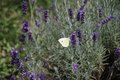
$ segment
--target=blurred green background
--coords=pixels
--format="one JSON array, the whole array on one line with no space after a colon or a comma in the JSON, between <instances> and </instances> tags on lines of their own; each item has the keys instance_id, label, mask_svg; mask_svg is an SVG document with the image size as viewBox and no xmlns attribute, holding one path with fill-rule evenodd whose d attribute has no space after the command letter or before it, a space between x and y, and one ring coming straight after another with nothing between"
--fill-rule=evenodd
<instances>
[{"instance_id":1,"label":"blurred green background","mask_svg":"<svg viewBox=\"0 0 120 80\"><path fill-rule=\"evenodd\" d=\"M8 76L10 76L11 73L13 69L11 65L10 64L10 49L13 47L18 45L18 41L17 39L18 35L18 31L20 27L20 20L22 16L21 14L20 7L20 0L12 0L14 1L8 0L1 0L0 5L0 79L2 79Z\"/></svg>"},{"instance_id":2,"label":"blurred green background","mask_svg":"<svg viewBox=\"0 0 120 80\"><path fill-rule=\"evenodd\" d=\"M20 29L22 21L22 20L24 17L22 13L21 4L22 4L22 0L1 0L0 3L0 79L2 79L6 77L8 77L12 74L14 69L13 68L10 64L10 51L12 47L16 47L19 46L18 36L19 36ZM50 5L52 2L52 0L39 0L39 3L37 4L44 6L46 8L50 7ZM117 8L115 9L120 11L120 1L118 0L114 0L113 6L115 3L116 7Z\"/></svg>"}]
</instances>

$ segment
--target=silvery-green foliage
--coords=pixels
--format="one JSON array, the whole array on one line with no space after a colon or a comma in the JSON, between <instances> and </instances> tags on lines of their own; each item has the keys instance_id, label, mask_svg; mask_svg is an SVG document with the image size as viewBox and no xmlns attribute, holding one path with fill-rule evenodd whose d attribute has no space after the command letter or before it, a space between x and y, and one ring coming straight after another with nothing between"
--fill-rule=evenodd
<instances>
[{"instance_id":1,"label":"silvery-green foliage","mask_svg":"<svg viewBox=\"0 0 120 80\"><path fill-rule=\"evenodd\" d=\"M34 13L36 8L39 8L35 4L37 4L37 0L33 6L30 2L31 18L31 25L30 29L32 33L33 37L33 41L26 41L25 47L32 56L31 60L25 63L29 70L33 71L37 74L41 73L39 72L44 72L49 76L57 80L57 79L62 80L68 79L73 80L89 80L91 74L93 70L98 70L99 76L99 78L102 72L103 60L104 55L105 56L105 49L107 42L105 41L114 40L113 42L118 46L119 46L117 41L118 39L118 35L120 35L119 31L120 29L118 23L120 21L116 21L120 19L118 19L103 26L98 29L95 25L101 20L108 16L113 15L117 16L118 12L116 13L109 4L114 0L95 0L97 1L88 0L87 4L85 6L85 18L84 23L80 23L82 22L76 20L76 16L78 12L80 7L83 3L83 1L81 0L73 0L72 3L68 0L63 0L62 3L57 4L57 0L54 0L54 7L48 11L49 15L47 23L43 21L43 14L44 10L34 15L32 14ZM77 44L74 49L70 43L70 47L65 48L61 46L61 45L58 41L58 39L65 37L70 37L71 33L77 30L78 29L80 29L82 34L82 40L81 45ZM98 41L94 43L92 39L92 33L94 32L98 32L99 36ZM102 13L103 11L103 13L101 18L98 17L98 11L97 13L98 6L99 5L103 6ZM72 68L72 64L74 63L79 64L78 72L74 72ZM74 12L72 21L69 17L68 12L68 11L70 7ZM40 22L40 27L36 27L34 22L37 18Z\"/></svg>"}]
</instances>

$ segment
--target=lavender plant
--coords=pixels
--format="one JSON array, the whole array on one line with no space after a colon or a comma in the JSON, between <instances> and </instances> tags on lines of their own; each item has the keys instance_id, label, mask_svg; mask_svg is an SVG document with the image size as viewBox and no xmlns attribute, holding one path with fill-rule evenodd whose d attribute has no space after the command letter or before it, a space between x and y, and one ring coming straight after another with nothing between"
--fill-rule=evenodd
<instances>
[{"instance_id":1,"label":"lavender plant","mask_svg":"<svg viewBox=\"0 0 120 80\"><path fill-rule=\"evenodd\" d=\"M86 0L82 1L76 0L72 1L72 5L71 2L67 0L63 0L62 3L57 4L57 0L54 0L54 7L47 10L37 6L37 0L33 2L34 1L29 0L30 10L31 17L30 20L26 20L23 22L23 26L21 30L20 40L23 45L25 49L25 56L20 56L19 52L20 53L21 53L19 49L13 49L11 53L12 60L12 64L15 65L20 72L22 79L35 80L90 80L91 77L91 79L100 80L103 72L105 63L102 62L107 59L106 58L106 53L107 49L106 46L106 42L103 41L107 38L103 37L104 36L110 37L106 33L111 33L112 35L111 31L115 32L115 29L110 30L112 29L109 28L113 27L112 23L108 23L113 20L116 20L114 16L115 16L113 11L113 13L108 10L113 8L104 7L105 10L101 12L105 12L103 16L100 11L96 16L96 12L98 8L94 7L97 6L97 5L95 1ZM69 38L69 40L63 40L62 44L70 43L71 44L67 47L62 46L58 40L61 38ZM119 49L117 49L117 56L119 52ZM24 13L26 13L26 9L28 8L25 8ZM116 39L113 34L112 38ZM108 0L109 4L112 0ZM117 22L113 24L117 26ZM114 33L116 34L120 34L119 32ZM111 38L108 38L107 40L111 40ZM99 4L100 2L101 1L97 0ZM103 0L103 1L101 3L105 1ZM99 16L100 13L100 18Z\"/></svg>"}]
</instances>

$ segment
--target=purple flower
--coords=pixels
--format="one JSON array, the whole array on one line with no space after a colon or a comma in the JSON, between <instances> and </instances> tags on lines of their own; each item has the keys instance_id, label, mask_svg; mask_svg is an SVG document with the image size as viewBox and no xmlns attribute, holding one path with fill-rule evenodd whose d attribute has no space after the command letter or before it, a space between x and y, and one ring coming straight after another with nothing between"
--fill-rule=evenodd
<instances>
[{"instance_id":1,"label":"purple flower","mask_svg":"<svg viewBox=\"0 0 120 80\"><path fill-rule=\"evenodd\" d=\"M32 34L32 32L29 32L28 35L28 39L31 40L33 39Z\"/></svg>"},{"instance_id":2,"label":"purple flower","mask_svg":"<svg viewBox=\"0 0 120 80\"><path fill-rule=\"evenodd\" d=\"M84 3L85 6L87 4L88 0L84 0L83 4Z\"/></svg>"},{"instance_id":3,"label":"purple flower","mask_svg":"<svg viewBox=\"0 0 120 80\"><path fill-rule=\"evenodd\" d=\"M25 66L21 64L21 67L20 65L19 70L22 74L22 76L27 77L29 77L30 73L31 72L26 69L28 68L25 68Z\"/></svg>"},{"instance_id":4,"label":"purple flower","mask_svg":"<svg viewBox=\"0 0 120 80\"><path fill-rule=\"evenodd\" d=\"M18 51L20 52L24 52L25 50L25 48L22 48Z\"/></svg>"},{"instance_id":5,"label":"purple flower","mask_svg":"<svg viewBox=\"0 0 120 80\"><path fill-rule=\"evenodd\" d=\"M35 21L35 25L38 27L40 27L40 22L37 18Z\"/></svg>"},{"instance_id":6,"label":"purple flower","mask_svg":"<svg viewBox=\"0 0 120 80\"><path fill-rule=\"evenodd\" d=\"M73 17L73 13L72 9L68 9L68 13L71 20Z\"/></svg>"},{"instance_id":7,"label":"purple flower","mask_svg":"<svg viewBox=\"0 0 120 80\"><path fill-rule=\"evenodd\" d=\"M15 58L15 63L17 68L20 68L22 64L20 63L22 62L18 57L16 60Z\"/></svg>"},{"instance_id":8,"label":"purple flower","mask_svg":"<svg viewBox=\"0 0 120 80\"><path fill-rule=\"evenodd\" d=\"M16 65L16 66L18 69L21 65L21 60L17 57L19 57L18 54L18 50L16 49L12 49L11 52L11 59L12 57L11 62L12 65Z\"/></svg>"},{"instance_id":9,"label":"purple flower","mask_svg":"<svg viewBox=\"0 0 120 80\"><path fill-rule=\"evenodd\" d=\"M74 31L70 36L70 41L73 47L75 47L75 46L77 43L76 33Z\"/></svg>"},{"instance_id":10,"label":"purple flower","mask_svg":"<svg viewBox=\"0 0 120 80\"><path fill-rule=\"evenodd\" d=\"M48 10L44 11L44 21L47 22L48 18L48 11L46 11Z\"/></svg>"},{"instance_id":11,"label":"purple flower","mask_svg":"<svg viewBox=\"0 0 120 80\"><path fill-rule=\"evenodd\" d=\"M99 7L98 11L99 9L99 16L101 19L102 15L102 7Z\"/></svg>"},{"instance_id":12,"label":"purple flower","mask_svg":"<svg viewBox=\"0 0 120 80\"><path fill-rule=\"evenodd\" d=\"M113 19L115 18L113 16L109 16L107 17L101 21L102 26L103 25L107 23Z\"/></svg>"},{"instance_id":13,"label":"purple flower","mask_svg":"<svg viewBox=\"0 0 120 80\"><path fill-rule=\"evenodd\" d=\"M98 28L104 25L105 24L106 24L110 21L114 19L116 17L110 16L107 17L99 22L97 25Z\"/></svg>"},{"instance_id":14,"label":"purple flower","mask_svg":"<svg viewBox=\"0 0 120 80\"><path fill-rule=\"evenodd\" d=\"M82 40L82 34L80 30L78 28L76 31L77 38L78 37L80 43Z\"/></svg>"},{"instance_id":15,"label":"purple flower","mask_svg":"<svg viewBox=\"0 0 120 80\"><path fill-rule=\"evenodd\" d=\"M115 60L116 60L120 58L120 48L118 48L115 50L114 59Z\"/></svg>"},{"instance_id":16,"label":"purple flower","mask_svg":"<svg viewBox=\"0 0 120 80\"><path fill-rule=\"evenodd\" d=\"M116 52L120 57L120 48L118 48L117 47Z\"/></svg>"},{"instance_id":17,"label":"purple flower","mask_svg":"<svg viewBox=\"0 0 120 80\"><path fill-rule=\"evenodd\" d=\"M12 75L9 80L17 80L15 75Z\"/></svg>"},{"instance_id":18,"label":"purple flower","mask_svg":"<svg viewBox=\"0 0 120 80\"><path fill-rule=\"evenodd\" d=\"M44 10L43 6L40 6L39 11L40 12Z\"/></svg>"},{"instance_id":19,"label":"purple flower","mask_svg":"<svg viewBox=\"0 0 120 80\"><path fill-rule=\"evenodd\" d=\"M19 37L20 42L24 43L25 42L25 38L26 38L24 34L21 34Z\"/></svg>"},{"instance_id":20,"label":"purple flower","mask_svg":"<svg viewBox=\"0 0 120 80\"><path fill-rule=\"evenodd\" d=\"M31 72L29 76L30 80L36 80L36 76L34 72Z\"/></svg>"},{"instance_id":21,"label":"purple flower","mask_svg":"<svg viewBox=\"0 0 120 80\"><path fill-rule=\"evenodd\" d=\"M21 60L18 58L12 58L11 63L11 64L16 66L18 68L22 67L21 66Z\"/></svg>"},{"instance_id":22,"label":"purple flower","mask_svg":"<svg viewBox=\"0 0 120 80\"><path fill-rule=\"evenodd\" d=\"M23 76L28 77L29 75L29 71L25 69L21 69L21 72Z\"/></svg>"},{"instance_id":23,"label":"purple flower","mask_svg":"<svg viewBox=\"0 0 120 80\"><path fill-rule=\"evenodd\" d=\"M28 5L27 0L23 0L22 7L23 14L26 15L28 6L27 3Z\"/></svg>"},{"instance_id":24,"label":"purple flower","mask_svg":"<svg viewBox=\"0 0 120 80\"><path fill-rule=\"evenodd\" d=\"M77 15L77 21L81 21L81 23L84 23L84 19L85 13L83 9L80 9Z\"/></svg>"},{"instance_id":25,"label":"purple flower","mask_svg":"<svg viewBox=\"0 0 120 80\"><path fill-rule=\"evenodd\" d=\"M40 79L41 80L46 80L46 76L45 73L41 72L39 77Z\"/></svg>"},{"instance_id":26,"label":"purple flower","mask_svg":"<svg viewBox=\"0 0 120 80\"><path fill-rule=\"evenodd\" d=\"M74 63L73 62L72 67L73 71L76 73L78 71L79 65L80 64Z\"/></svg>"},{"instance_id":27,"label":"purple flower","mask_svg":"<svg viewBox=\"0 0 120 80\"><path fill-rule=\"evenodd\" d=\"M94 43L98 40L99 34L98 32L93 32L92 35L92 39Z\"/></svg>"},{"instance_id":28,"label":"purple flower","mask_svg":"<svg viewBox=\"0 0 120 80\"><path fill-rule=\"evenodd\" d=\"M24 21L23 24L22 31L24 32L28 32L29 30L29 25L28 21Z\"/></svg>"},{"instance_id":29,"label":"purple flower","mask_svg":"<svg viewBox=\"0 0 120 80\"><path fill-rule=\"evenodd\" d=\"M38 10L37 8L36 11L35 9L36 15L40 15L38 14L44 10L43 6L40 6Z\"/></svg>"},{"instance_id":30,"label":"purple flower","mask_svg":"<svg viewBox=\"0 0 120 80\"><path fill-rule=\"evenodd\" d=\"M25 61L25 62L29 60L31 56L29 53L28 55L24 57Z\"/></svg>"},{"instance_id":31,"label":"purple flower","mask_svg":"<svg viewBox=\"0 0 120 80\"><path fill-rule=\"evenodd\" d=\"M12 49L11 52L11 57L15 59L18 55L18 50L16 49Z\"/></svg>"}]
</instances>

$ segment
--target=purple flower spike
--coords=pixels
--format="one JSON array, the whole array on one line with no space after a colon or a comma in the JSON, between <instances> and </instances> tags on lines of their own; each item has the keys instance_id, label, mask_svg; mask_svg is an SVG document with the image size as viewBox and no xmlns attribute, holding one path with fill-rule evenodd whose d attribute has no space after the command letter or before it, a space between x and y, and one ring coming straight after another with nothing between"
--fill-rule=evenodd
<instances>
[{"instance_id":1,"label":"purple flower spike","mask_svg":"<svg viewBox=\"0 0 120 80\"><path fill-rule=\"evenodd\" d=\"M116 17L110 16L107 17L99 22L97 25L98 28L106 24L110 21L114 19Z\"/></svg>"},{"instance_id":2,"label":"purple flower spike","mask_svg":"<svg viewBox=\"0 0 120 80\"><path fill-rule=\"evenodd\" d=\"M40 12L44 10L44 7L42 6L40 6L39 11Z\"/></svg>"},{"instance_id":3,"label":"purple flower spike","mask_svg":"<svg viewBox=\"0 0 120 80\"><path fill-rule=\"evenodd\" d=\"M92 39L94 43L98 40L99 34L98 32L93 32L92 35Z\"/></svg>"},{"instance_id":4,"label":"purple flower spike","mask_svg":"<svg viewBox=\"0 0 120 80\"><path fill-rule=\"evenodd\" d=\"M101 19L102 15L102 7L99 7L98 11L99 9L99 16Z\"/></svg>"},{"instance_id":5,"label":"purple flower spike","mask_svg":"<svg viewBox=\"0 0 120 80\"><path fill-rule=\"evenodd\" d=\"M33 32L29 32L28 34L28 38L29 40L33 40L32 33Z\"/></svg>"},{"instance_id":6,"label":"purple flower spike","mask_svg":"<svg viewBox=\"0 0 120 80\"><path fill-rule=\"evenodd\" d=\"M29 60L31 57L31 55L29 53L27 56L25 56L24 60L25 58L25 62Z\"/></svg>"},{"instance_id":7,"label":"purple flower spike","mask_svg":"<svg viewBox=\"0 0 120 80\"><path fill-rule=\"evenodd\" d=\"M79 40L80 43L82 40L82 34L80 30L78 30L80 29L76 30L76 34Z\"/></svg>"},{"instance_id":8,"label":"purple flower spike","mask_svg":"<svg viewBox=\"0 0 120 80\"><path fill-rule=\"evenodd\" d=\"M40 22L37 18L35 21L35 23L36 27L40 27Z\"/></svg>"},{"instance_id":9,"label":"purple flower spike","mask_svg":"<svg viewBox=\"0 0 120 80\"><path fill-rule=\"evenodd\" d=\"M22 48L18 51L20 52L24 52L25 50L25 48Z\"/></svg>"},{"instance_id":10,"label":"purple flower spike","mask_svg":"<svg viewBox=\"0 0 120 80\"><path fill-rule=\"evenodd\" d=\"M78 71L79 65L80 64L74 63L73 62L72 67L73 71L76 73Z\"/></svg>"},{"instance_id":11,"label":"purple flower spike","mask_svg":"<svg viewBox=\"0 0 120 80\"><path fill-rule=\"evenodd\" d=\"M12 75L9 80L17 80L15 75Z\"/></svg>"},{"instance_id":12,"label":"purple flower spike","mask_svg":"<svg viewBox=\"0 0 120 80\"><path fill-rule=\"evenodd\" d=\"M30 80L37 80L36 77L35 73L33 72L31 72L29 76Z\"/></svg>"},{"instance_id":13,"label":"purple flower spike","mask_svg":"<svg viewBox=\"0 0 120 80\"><path fill-rule=\"evenodd\" d=\"M87 4L88 0L84 0L83 4L84 3L85 6Z\"/></svg>"},{"instance_id":14,"label":"purple flower spike","mask_svg":"<svg viewBox=\"0 0 120 80\"><path fill-rule=\"evenodd\" d=\"M28 4L26 0L23 0L22 7L23 14L26 15L28 6L27 4Z\"/></svg>"},{"instance_id":15,"label":"purple flower spike","mask_svg":"<svg viewBox=\"0 0 120 80\"><path fill-rule=\"evenodd\" d=\"M29 25L28 21L24 21L23 24L22 31L24 32L28 32L29 30Z\"/></svg>"},{"instance_id":16,"label":"purple flower spike","mask_svg":"<svg viewBox=\"0 0 120 80\"><path fill-rule=\"evenodd\" d=\"M71 20L73 17L73 13L72 9L68 9L68 13Z\"/></svg>"},{"instance_id":17,"label":"purple flower spike","mask_svg":"<svg viewBox=\"0 0 120 80\"><path fill-rule=\"evenodd\" d=\"M41 80L47 80L46 77L45 73L41 72L39 77L40 79Z\"/></svg>"},{"instance_id":18,"label":"purple flower spike","mask_svg":"<svg viewBox=\"0 0 120 80\"><path fill-rule=\"evenodd\" d=\"M44 13L44 21L47 22L48 18L48 13L47 9Z\"/></svg>"},{"instance_id":19,"label":"purple flower spike","mask_svg":"<svg viewBox=\"0 0 120 80\"><path fill-rule=\"evenodd\" d=\"M23 62L19 59L16 59L15 62L17 68L20 68L22 64L20 63Z\"/></svg>"},{"instance_id":20,"label":"purple flower spike","mask_svg":"<svg viewBox=\"0 0 120 80\"><path fill-rule=\"evenodd\" d=\"M76 33L74 31L70 36L70 41L73 47L75 47L75 46L77 43Z\"/></svg>"},{"instance_id":21,"label":"purple flower spike","mask_svg":"<svg viewBox=\"0 0 120 80\"><path fill-rule=\"evenodd\" d=\"M77 21L81 21L81 23L84 23L84 19L85 13L83 9L82 10L80 9L77 15Z\"/></svg>"},{"instance_id":22,"label":"purple flower spike","mask_svg":"<svg viewBox=\"0 0 120 80\"><path fill-rule=\"evenodd\" d=\"M116 60L120 58L120 48L118 48L115 50L114 59L115 60Z\"/></svg>"},{"instance_id":23,"label":"purple flower spike","mask_svg":"<svg viewBox=\"0 0 120 80\"><path fill-rule=\"evenodd\" d=\"M117 47L116 52L120 57L120 48L118 48Z\"/></svg>"},{"instance_id":24,"label":"purple flower spike","mask_svg":"<svg viewBox=\"0 0 120 80\"><path fill-rule=\"evenodd\" d=\"M106 24L107 23L113 19L115 18L113 16L109 16L107 17L100 22L102 25Z\"/></svg>"},{"instance_id":25,"label":"purple flower spike","mask_svg":"<svg viewBox=\"0 0 120 80\"><path fill-rule=\"evenodd\" d=\"M19 38L20 42L24 43L25 42L25 38L26 38L24 34L21 34Z\"/></svg>"},{"instance_id":26,"label":"purple flower spike","mask_svg":"<svg viewBox=\"0 0 120 80\"><path fill-rule=\"evenodd\" d=\"M18 55L18 50L14 49L12 49L11 52L11 57L15 59Z\"/></svg>"},{"instance_id":27,"label":"purple flower spike","mask_svg":"<svg viewBox=\"0 0 120 80\"><path fill-rule=\"evenodd\" d=\"M12 57L11 64L13 65L17 63L18 55L18 50L16 49L12 49L11 52L11 59Z\"/></svg>"},{"instance_id":28,"label":"purple flower spike","mask_svg":"<svg viewBox=\"0 0 120 80\"><path fill-rule=\"evenodd\" d=\"M21 68L21 71L22 75L26 77L29 76L29 71L25 69L23 68L25 67Z\"/></svg>"}]
</instances>

